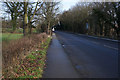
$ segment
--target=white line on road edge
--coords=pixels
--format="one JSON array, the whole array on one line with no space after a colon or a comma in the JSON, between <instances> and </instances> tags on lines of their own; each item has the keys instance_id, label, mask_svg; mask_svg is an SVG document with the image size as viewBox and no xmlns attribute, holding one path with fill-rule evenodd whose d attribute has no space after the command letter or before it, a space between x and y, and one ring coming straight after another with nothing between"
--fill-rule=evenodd
<instances>
[{"instance_id":1,"label":"white line on road edge","mask_svg":"<svg viewBox=\"0 0 120 80\"><path fill-rule=\"evenodd\" d=\"M116 42L120 42L117 40L110 39L104 38L96 37L88 35L80 34L77 35L82 35L93 38L97 38L105 40L113 41Z\"/></svg>"},{"instance_id":2,"label":"white line on road edge","mask_svg":"<svg viewBox=\"0 0 120 80\"><path fill-rule=\"evenodd\" d=\"M114 40L105 38L100 38L102 39L109 40L113 41L118 42L118 40Z\"/></svg>"},{"instance_id":3,"label":"white line on road edge","mask_svg":"<svg viewBox=\"0 0 120 80\"><path fill-rule=\"evenodd\" d=\"M106 47L113 49L118 50L118 48L115 48L110 46L104 45Z\"/></svg>"}]
</instances>

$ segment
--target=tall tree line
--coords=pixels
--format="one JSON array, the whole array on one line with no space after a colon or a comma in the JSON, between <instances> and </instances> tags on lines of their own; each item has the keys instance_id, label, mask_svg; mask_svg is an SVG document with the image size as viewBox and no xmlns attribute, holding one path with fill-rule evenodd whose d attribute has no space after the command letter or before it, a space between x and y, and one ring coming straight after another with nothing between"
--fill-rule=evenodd
<instances>
[{"instance_id":1,"label":"tall tree line","mask_svg":"<svg viewBox=\"0 0 120 80\"><path fill-rule=\"evenodd\" d=\"M33 24L36 28L37 29L43 25L39 25L41 24L44 24L44 27L46 27L44 31L46 31L46 33L51 34L51 26L53 26L55 21L56 15L57 14L56 11L57 11L59 7L57 5L60 3L58 2L44 2L44 0L40 2L28 2L25 0L23 1L25 2L4 2L6 11L9 15L10 13L11 18L12 28L13 28L13 32L15 31L18 25L17 26L17 21L21 19L23 26L22 24L23 32L24 36L32 33L32 30ZM41 29L43 29L42 27Z\"/></svg>"},{"instance_id":2,"label":"tall tree line","mask_svg":"<svg viewBox=\"0 0 120 80\"><path fill-rule=\"evenodd\" d=\"M83 34L95 35L100 36L105 36L113 38L119 38L120 34L120 2L100 2L88 3L86 2L82 3L80 2L78 3L72 8L67 11L66 11L60 16L61 28L63 30L75 32Z\"/></svg>"}]
</instances>

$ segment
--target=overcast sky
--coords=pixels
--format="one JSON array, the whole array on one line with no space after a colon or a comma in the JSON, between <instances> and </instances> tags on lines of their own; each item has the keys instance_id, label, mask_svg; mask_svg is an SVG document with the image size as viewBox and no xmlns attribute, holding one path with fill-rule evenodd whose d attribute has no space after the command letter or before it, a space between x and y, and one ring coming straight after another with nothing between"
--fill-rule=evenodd
<instances>
[{"instance_id":1,"label":"overcast sky","mask_svg":"<svg viewBox=\"0 0 120 80\"><path fill-rule=\"evenodd\" d=\"M69 9L70 8L76 4L79 0L59 0L61 1L60 8L60 12L62 12ZM0 2L0 18L2 16L3 10L2 9L3 7Z\"/></svg>"},{"instance_id":2,"label":"overcast sky","mask_svg":"<svg viewBox=\"0 0 120 80\"><path fill-rule=\"evenodd\" d=\"M55 1L61 1L61 4L60 4L60 12L66 11L65 10L69 10L69 9L76 4L76 3L80 1L80 2L95 1L95 0L55 0ZM1 5L1 2L2 0L0 0L0 17L2 17L3 16L3 12L5 12L3 11L4 8L3 8L3 6ZM111 1L120 1L120 0L111 0ZM99 2L100 0L96 0L97 1ZM37 1L37 0L34 0L34 1ZM103 1L101 0L101 1ZM33 0L32 0L33 1ZM49 0L48 1L49 1ZM107 1L107 0L106 0Z\"/></svg>"},{"instance_id":3,"label":"overcast sky","mask_svg":"<svg viewBox=\"0 0 120 80\"><path fill-rule=\"evenodd\" d=\"M61 3L62 7L61 5L61 9L62 11L67 10L76 4L79 0L62 0Z\"/></svg>"}]
</instances>

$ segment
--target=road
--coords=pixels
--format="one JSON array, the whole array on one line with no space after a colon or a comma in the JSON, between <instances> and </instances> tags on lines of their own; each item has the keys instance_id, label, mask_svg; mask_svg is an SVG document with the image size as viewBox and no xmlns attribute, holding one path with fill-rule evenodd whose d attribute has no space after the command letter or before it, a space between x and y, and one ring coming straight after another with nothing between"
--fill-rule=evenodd
<instances>
[{"instance_id":1,"label":"road","mask_svg":"<svg viewBox=\"0 0 120 80\"><path fill-rule=\"evenodd\" d=\"M117 78L118 76L118 44L119 43L115 42L104 40L92 38L85 36L79 35L68 33L58 31L54 32L56 33L58 39L62 45L66 53L75 69L78 73L81 78Z\"/></svg>"}]
</instances>

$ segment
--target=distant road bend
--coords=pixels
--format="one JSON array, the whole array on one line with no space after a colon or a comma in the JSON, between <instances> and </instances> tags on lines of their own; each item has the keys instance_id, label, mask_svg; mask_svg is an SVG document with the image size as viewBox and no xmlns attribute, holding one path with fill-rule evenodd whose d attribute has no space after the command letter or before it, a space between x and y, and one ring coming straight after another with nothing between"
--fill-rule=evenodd
<instances>
[{"instance_id":1,"label":"distant road bend","mask_svg":"<svg viewBox=\"0 0 120 80\"><path fill-rule=\"evenodd\" d=\"M92 38L80 35L78 35L62 32L58 31L54 32L56 33L58 39L62 45L65 51L69 57L69 58L77 72L78 72L81 78L117 78L118 76L118 43L116 42L105 40Z\"/></svg>"}]
</instances>

